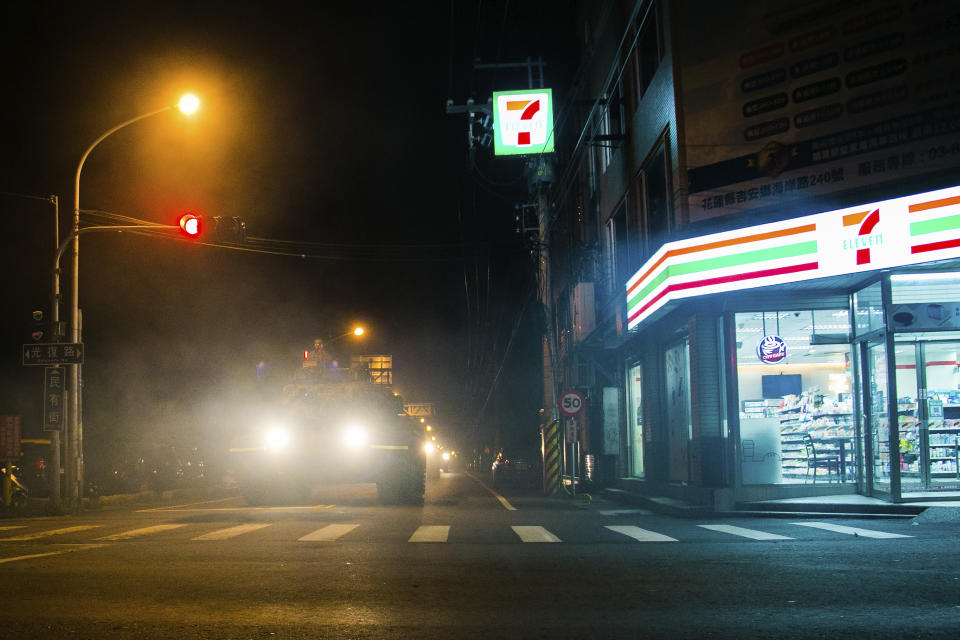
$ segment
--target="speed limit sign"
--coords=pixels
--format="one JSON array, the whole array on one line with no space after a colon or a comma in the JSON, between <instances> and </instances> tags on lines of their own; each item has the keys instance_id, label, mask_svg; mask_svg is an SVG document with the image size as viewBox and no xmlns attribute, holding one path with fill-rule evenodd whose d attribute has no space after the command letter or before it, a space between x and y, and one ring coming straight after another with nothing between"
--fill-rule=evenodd
<instances>
[{"instance_id":1,"label":"speed limit sign","mask_svg":"<svg viewBox=\"0 0 960 640\"><path fill-rule=\"evenodd\" d=\"M583 411L585 404L585 399L583 394L576 390L570 389L562 392L558 400L558 407L560 412L564 415L570 417L577 416Z\"/></svg>"}]
</instances>

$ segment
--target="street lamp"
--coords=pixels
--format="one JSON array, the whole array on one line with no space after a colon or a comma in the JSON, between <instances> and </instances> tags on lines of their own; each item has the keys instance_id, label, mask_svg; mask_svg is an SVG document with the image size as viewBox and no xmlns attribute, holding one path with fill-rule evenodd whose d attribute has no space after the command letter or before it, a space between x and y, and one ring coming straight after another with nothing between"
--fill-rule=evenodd
<instances>
[{"instance_id":1,"label":"street lamp","mask_svg":"<svg viewBox=\"0 0 960 640\"><path fill-rule=\"evenodd\" d=\"M72 297L70 324L70 341L77 344L80 340L79 279L79 249L80 177L85 160L98 144L115 132L141 120L178 108L184 115L190 115L196 112L199 107L199 100L194 94L185 94L177 104L169 105L140 115L125 121L106 131L90 144L81 157L76 170L74 187L73 254ZM82 422L79 417L81 405L81 393L79 387L80 372L78 363L70 365L68 404L68 415L66 441L66 495L77 510L82 504L83 463Z\"/></svg>"}]
</instances>

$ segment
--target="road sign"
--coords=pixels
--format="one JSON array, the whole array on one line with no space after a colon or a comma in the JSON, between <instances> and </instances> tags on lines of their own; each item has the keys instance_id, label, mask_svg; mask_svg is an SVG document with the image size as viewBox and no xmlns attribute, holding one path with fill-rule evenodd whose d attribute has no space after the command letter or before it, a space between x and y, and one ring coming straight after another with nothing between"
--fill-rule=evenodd
<instances>
[{"instance_id":1,"label":"road sign","mask_svg":"<svg viewBox=\"0 0 960 640\"><path fill-rule=\"evenodd\" d=\"M43 419L42 427L44 431L53 431L60 430L64 419L64 413L63 409L65 368L61 367L46 367L45 371L44 386Z\"/></svg>"},{"instance_id":2,"label":"road sign","mask_svg":"<svg viewBox=\"0 0 960 640\"><path fill-rule=\"evenodd\" d=\"M405 403L404 408L406 413L412 416L419 417L431 417L435 415L435 412L433 403Z\"/></svg>"},{"instance_id":3,"label":"road sign","mask_svg":"<svg viewBox=\"0 0 960 640\"><path fill-rule=\"evenodd\" d=\"M83 364L83 343L36 343L34 344L23 344L22 355L22 365L37 365L46 366L60 364Z\"/></svg>"},{"instance_id":4,"label":"road sign","mask_svg":"<svg viewBox=\"0 0 960 640\"><path fill-rule=\"evenodd\" d=\"M561 413L566 416L571 417L579 415L583 410L585 406L585 396L580 392L573 389L569 389L562 392L558 400L558 407Z\"/></svg>"}]
</instances>

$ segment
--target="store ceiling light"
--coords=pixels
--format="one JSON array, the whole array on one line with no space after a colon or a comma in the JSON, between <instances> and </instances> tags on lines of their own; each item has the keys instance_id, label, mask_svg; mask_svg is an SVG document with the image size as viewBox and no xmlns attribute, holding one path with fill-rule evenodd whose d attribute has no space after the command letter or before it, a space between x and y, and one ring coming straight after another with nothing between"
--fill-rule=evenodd
<instances>
[{"instance_id":1,"label":"store ceiling light","mask_svg":"<svg viewBox=\"0 0 960 640\"><path fill-rule=\"evenodd\" d=\"M923 281L959 280L960 280L960 273L956 272L938 272L936 273L917 273L897 274L891 275L891 280L898 282Z\"/></svg>"}]
</instances>

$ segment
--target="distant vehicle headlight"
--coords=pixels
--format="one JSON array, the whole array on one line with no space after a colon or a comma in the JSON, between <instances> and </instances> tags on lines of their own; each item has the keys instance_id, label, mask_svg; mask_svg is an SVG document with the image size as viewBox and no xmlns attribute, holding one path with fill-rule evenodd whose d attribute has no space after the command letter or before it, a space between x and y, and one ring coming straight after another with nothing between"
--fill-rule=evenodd
<instances>
[{"instance_id":1,"label":"distant vehicle headlight","mask_svg":"<svg viewBox=\"0 0 960 640\"><path fill-rule=\"evenodd\" d=\"M451 456L450 455L448 452L444 452L442 455L443 460L445 461L449 461Z\"/></svg>"},{"instance_id":2,"label":"distant vehicle headlight","mask_svg":"<svg viewBox=\"0 0 960 640\"><path fill-rule=\"evenodd\" d=\"M356 427L351 427L346 430L343 435L343 441L346 446L351 449L361 449L368 441L367 433L362 428Z\"/></svg>"},{"instance_id":3,"label":"distant vehicle headlight","mask_svg":"<svg viewBox=\"0 0 960 640\"><path fill-rule=\"evenodd\" d=\"M282 427L271 427L265 434L264 439L264 443L267 449L273 451L281 451L288 448L292 439L289 431Z\"/></svg>"}]
</instances>

